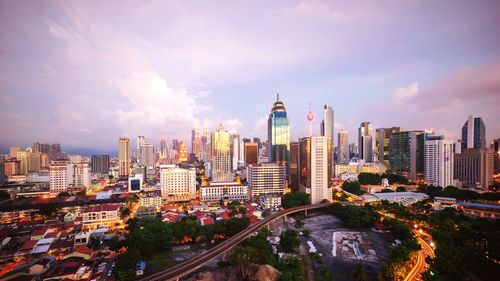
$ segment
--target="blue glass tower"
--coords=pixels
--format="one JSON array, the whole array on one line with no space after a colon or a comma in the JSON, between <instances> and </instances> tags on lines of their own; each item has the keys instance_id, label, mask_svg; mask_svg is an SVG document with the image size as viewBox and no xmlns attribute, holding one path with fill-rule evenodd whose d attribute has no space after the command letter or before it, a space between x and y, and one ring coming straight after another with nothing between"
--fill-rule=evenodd
<instances>
[{"instance_id":1,"label":"blue glass tower","mask_svg":"<svg viewBox=\"0 0 500 281\"><path fill-rule=\"evenodd\" d=\"M290 171L289 163L290 161L290 131L289 124L285 107L283 103L279 98L279 94L278 92L276 100L271 110L268 120L268 152L269 162L275 162L287 165L286 166L286 172L288 178Z\"/></svg>"}]
</instances>

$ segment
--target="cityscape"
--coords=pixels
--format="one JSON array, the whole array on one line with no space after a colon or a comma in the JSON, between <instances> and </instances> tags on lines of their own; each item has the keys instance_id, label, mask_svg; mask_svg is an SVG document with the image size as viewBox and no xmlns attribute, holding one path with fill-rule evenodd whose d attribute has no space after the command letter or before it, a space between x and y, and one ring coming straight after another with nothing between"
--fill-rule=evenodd
<instances>
[{"instance_id":1,"label":"cityscape","mask_svg":"<svg viewBox=\"0 0 500 281\"><path fill-rule=\"evenodd\" d=\"M82 280L91 281L168 280L241 281L442 281L446 280L491 281L500 279L500 20L500 4L493 1L462 2L388 1L384 4L367 1L288 1L268 2L135 1L0 1L0 193L0 281Z\"/></svg>"}]
</instances>

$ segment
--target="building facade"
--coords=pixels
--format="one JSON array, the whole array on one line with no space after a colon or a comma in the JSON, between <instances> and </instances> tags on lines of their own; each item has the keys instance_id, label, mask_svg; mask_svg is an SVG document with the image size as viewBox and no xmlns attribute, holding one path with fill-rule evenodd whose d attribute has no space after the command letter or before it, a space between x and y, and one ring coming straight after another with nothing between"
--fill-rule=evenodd
<instances>
[{"instance_id":1,"label":"building facade","mask_svg":"<svg viewBox=\"0 0 500 281\"><path fill-rule=\"evenodd\" d=\"M486 190L493 184L493 166L494 164L493 149L489 148L471 148L467 149L463 149L459 154L455 154L454 165L454 178L459 181L459 187L472 188Z\"/></svg>"},{"instance_id":2,"label":"building facade","mask_svg":"<svg viewBox=\"0 0 500 281\"><path fill-rule=\"evenodd\" d=\"M333 148L335 147L334 142L334 112L331 106L327 105L324 105L323 112L323 119L321 123L321 136L324 136L330 138L330 146L331 146L330 150L332 154L331 158L334 162L334 150ZM331 164L332 170L334 166L332 161L332 166Z\"/></svg>"},{"instance_id":3,"label":"building facade","mask_svg":"<svg viewBox=\"0 0 500 281\"><path fill-rule=\"evenodd\" d=\"M358 148L359 152L358 155L359 159L369 163L373 162L374 157L373 155L374 149L373 128L370 128L370 122L362 122L358 130Z\"/></svg>"},{"instance_id":4,"label":"building facade","mask_svg":"<svg viewBox=\"0 0 500 281\"><path fill-rule=\"evenodd\" d=\"M469 148L486 148L486 128L483 121L481 117L475 117L470 115L465 123L462 128L462 135L461 146L462 150Z\"/></svg>"},{"instance_id":5,"label":"building facade","mask_svg":"<svg viewBox=\"0 0 500 281\"><path fill-rule=\"evenodd\" d=\"M445 187L453 185L454 153L454 141L445 139L442 137L432 137L425 140L425 179L428 185Z\"/></svg>"},{"instance_id":6,"label":"building facade","mask_svg":"<svg viewBox=\"0 0 500 281\"><path fill-rule=\"evenodd\" d=\"M130 142L128 138L122 137L121 137L118 142L118 155L119 177L122 178L127 178L129 174L130 156Z\"/></svg>"},{"instance_id":7,"label":"building facade","mask_svg":"<svg viewBox=\"0 0 500 281\"><path fill-rule=\"evenodd\" d=\"M268 161L286 165L287 179L290 173L289 171L290 153L290 132L289 123L286 110L284 105L279 97L279 92L277 95L276 101L273 105L271 112L268 118L268 143L267 145Z\"/></svg>"},{"instance_id":8,"label":"building facade","mask_svg":"<svg viewBox=\"0 0 500 281\"><path fill-rule=\"evenodd\" d=\"M66 160L56 160L51 163L49 169L49 188L51 196L56 196L61 192L67 192L69 185L73 180L73 170L71 164Z\"/></svg>"},{"instance_id":9,"label":"building facade","mask_svg":"<svg viewBox=\"0 0 500 281\"><path fill-rule=\"evenodd\" d=\"M258 162L259 153L258 144L254 142L245 142L244 145L244 157L245 165L257 164Z\"/></svg>"},{"instance_id":10,"label":"building facade","mask_svg":"<svg viewBox=\"0 0 500 281\"><path fill-rule=\"evenodd\" d=\"M392 127L390 128L381 128L377 129L376 133L375 148L375 152L376 158L378 162L382 162L388 165L389 165L389 143L391 135L402 131L400 127Z\"/></svg>"},{"instance_id":11,"label":"building facade","mask_svg":"<svg viewBox=\"0 0 500 281\"><path fill-rule=\"evenodd\" d=\"M311 196L311 204L316 204L326 199L331 201L332 193L329 183L331 176L331 151L329 151L330 146L329 144L330 140L326 137L307 137L300 140L299 165L298 169L299 173L299 179L300 189L310 194Z\"/></svg>"},{"instance_id":12,"label":"building facade","mask_svg":"<svg viewBox=\"0 0 500 281\"><path fill-rule=\"evenodd\" d=\"M196 187L197 183L196 178L196 171L194 168L190 169L183 169L178 167L174 165L160 165L160 182L161 194L162 198L168 202L174 202L189 201L196 198Z\"/></svg>"},{"instance_id":13,"label":"building facade","mask_svg":"<svg viewBox=\"0 0 500 281\"><path fill-rule=\"evenodd\" d=\"M107 174L109 173L110 165L110 159L109 155L92 155L91 158L91 173L94 174Z\"/></svg>"},{"instance_id":14,"label":"building facade","mask_svg":"<svg viewBox=\"0 0 500 281\"><path fill-rule=\"evenodd\" d=\"M348 132L343 129L341 129L341 130L338 134L338 146L337 163L349 163L350 158L348 138Z\"/></svg>"},{"instance_id":15,"label":"building facade","mask_svg":"<svg viewBox=\"0 0 500 281\"><path fill-rule=\"evenodd\" d=\"M411 181L415 181L424 177L424 163L425 135L423 131L406 131L392 134L389 141L389 165L391 170L396 173L405 176Z\"/></svg>"},{"instance_id":16,"label":"building facade","mask_svg":"<svg viewBox=\"0 0 500 281\"><path fill-rule=\"evenodd\" d=\"M225 201L240 200L249 200L248 186L235 182L211 182L209 185L200 187L200 200L204 202L218 202L221 200Z\"/></svg>"},{"instance_id":17,"label":"building facade","mask_svg":"<svg viewBox=\"0 0 500 281\"><path fill-rule=\"evenodd\" d=\"M233 180L232 166L231 151L232 142L231 141L231 134L222 127L222 124L220 124L218 129L212 133L212 156L211 175L212 181L217 182L224 182Z\"/></svg>"},{"instance_id":18,"label":"building facade","mask_svg":"<svg viewBox=\"0 0 500 281\"><path fill-rule=\"evenodd\" d=\"M286 176L285 165L276 163L264 163L262 164L253 164L248 166L248 173L247 178L248 186L250 190L252 196L259 196L265 194L284 194L286 186Z\"/></svg>"}]
</instances>

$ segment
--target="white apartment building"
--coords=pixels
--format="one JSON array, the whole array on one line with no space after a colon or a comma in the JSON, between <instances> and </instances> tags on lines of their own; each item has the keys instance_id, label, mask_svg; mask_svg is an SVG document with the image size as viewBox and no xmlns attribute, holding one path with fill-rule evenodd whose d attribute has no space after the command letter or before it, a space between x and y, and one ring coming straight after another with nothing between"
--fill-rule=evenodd
<instances>
[{"instance_id":1,"label":"white apartment building","mask_svg":"<svg viewBox=\"0 0 500 281\"><path fill-rule=\"evenodd\" d=\"M72 183L71 184L76 187L83 187L87 188L90 186L91 182L91 178L90 167L89 163L83 162L79 163L70 164L72 165L73 173Z\"/></svg>"},{"instance_id":2,"label":"white apartment building","mask_svg":"<svg viewBox=\"0 0 500 281\"><path fill-rule=\"evenodd\" d=\"M84 228L88 228L92 229L100 226L104 226L112 228L118 223L119 224L121 223L120 214L120 205L114 204L106 204L104 205L97 205L85 207L82 213L82 223Z\"/></svg>"},{"instance_id":3,"label":"white apartment building","mask_svg":"<svg viewBox=\"0 0 500 281\"><path fill-rule=\"evenodd\" d=\"M194 168L188 169L183 169L178 167L174 165L160 165L160 175L161 197L169 202L188 201L196 198L196 171Z\"/></svg>"},{"instance_id":4,"label":"white apartment building","mask_svg":"<svg viewBox=\"0 0 500 281\"><path fill-rule=\"evenodd\" d=\"M241 184L237 182L211 182L208 186L204 186L200 187L200 200L204 202L217 202L223 199L224 201L241 200L248 200L248 186Z\"/></svg>"},{"instance_id":5,"label":"white apartment building","mask_svg":"<svg viewBox=\"0 0 500 281\"><path fill-rule=\"evenodd\" d=\"M248 166L247 172L247 176L248 186L250 189L252 196L258 196L264 194L282 194L285 192L286 182L286 175L285 166L280 164L274 163L263 163L261 164L253 164Z\"/></svg>"},{"instance_id":6,"label":"white apartment building","mask_svg":"<svg viewBox=\"0 0 500 281\"><path fill-rule=\"evenodd\" d=\"M425 178L428 185L445 187L453 185L454 150L454 141L443 139L441 136L432 138L425 141Z\"/></svg>"},{"instance_id":7,"label":"white apartment building","mask_svg":"<svg viewBox=\"0 0 500 281\"><path fill-rule=\"evenodd\" d=\"M329 154L329 145L330 139L326 137L323 136L319 137L313 137L301 138L299 146L300 151L299 170L301 173L299 177L300 189L303 190L311 195L311 204L317 204L324 200L331 200L332 196L332 191L329 185L330 175L329 167L331 154Z\"/></svg>"},{"instance_id":8,"label":"white apartment building","mask_svg":"<svg viewBox=\"0 0 500 281\"><path fill-rule=\"evenodd\" d=\"M68 161L64 160L57 160L59 161L54 161L50 164L49 169L49 190L51 196L56 196L61 192L67 191L69 185L73 180L73 170L72 166Z\"/></svg>"}]
</instances>

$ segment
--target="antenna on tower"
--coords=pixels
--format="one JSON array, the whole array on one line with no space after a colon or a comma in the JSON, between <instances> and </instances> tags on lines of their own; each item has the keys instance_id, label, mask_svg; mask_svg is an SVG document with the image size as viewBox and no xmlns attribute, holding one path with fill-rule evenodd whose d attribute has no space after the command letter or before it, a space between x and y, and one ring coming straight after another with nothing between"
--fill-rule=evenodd
<instances>
[{"instance_id":1,"label":"antenna on tower","mask_svg":"<svg viewBox=\"0 0 500 281\"><path fill-rule=\"evenodd\" d=\"M309 111L306 117L308 121L309 125L309 135L311 138L312 134L312 123L314 119L314 115L312 111L311 101L309 101Z\"/></svg>"},{"instance_id":2,"label":"antenna on tower","mask_svg":"<svg viewBox=\"0 0 500 281\"><path fill-rule=\"evenodd\" d=\"M277 101L276 99L277 103L279 100L279 82L277 82L276 85L276 91L277 95L276 97Z\"/></svg>"}]
</instances>

